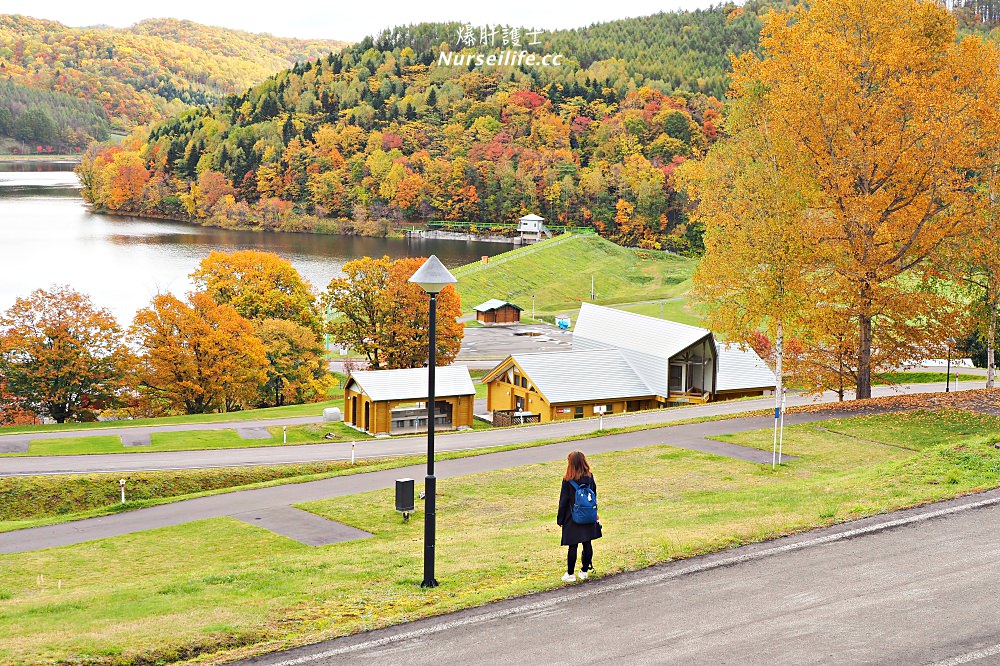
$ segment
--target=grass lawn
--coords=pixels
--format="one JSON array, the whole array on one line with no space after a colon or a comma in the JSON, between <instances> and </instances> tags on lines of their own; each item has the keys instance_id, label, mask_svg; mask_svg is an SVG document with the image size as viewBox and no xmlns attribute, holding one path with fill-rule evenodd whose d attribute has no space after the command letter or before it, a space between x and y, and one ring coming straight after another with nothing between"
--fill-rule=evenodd
<instances>
[{"instance_id":1,"label":"grass lawn","mask_svg":"<svg viewBox=\"0 0 1000 666\"><path fill-rule=\"evenodd\" d=\"M112 421L54 424L27 426L8 426L0 427L0 434L13 434L17 433L84 430L152 425L207 423L277 418L289 418L305 416L321 416L324 408L331 407L343 408L343 402L342 398L322 402L222 413L172 416L168 417Z\"/></svg>"},{"instance_id":2,"label":"grass lawn","mask_svg":"<svg viewBox=\"0 0 1000 666\"><path fill-rule=\"evenodd\" d=\"M873 378L873 384L908 384L939 383L944 386L947 380L947 373L915 371L883 373ZM950 378L951 384L959 383L961 370L952 370ZM981 380L985 382L985 377L967 373L964 377L965 381Z\"/></svg>"},{"instance_id":3,"label":"grass lawn","mask_svg":"<svg viewBox=\"0 0 1000 666\"><path fill-rule=\"evenodd\" d=\"M42 439L30 441L28 453L5 455L18 456L78 455L84 454L136 453L271 446L280 446L284 444L282 426L270 426L266 429L271 433L270 439L243 439L234 429L163 432L152 434L150 446L125 447L118 436L68 437L53 439ZM369 435L350 428L341 422L331 422L287 427L287 445L371 439ZM336 436L328 438L324 436L331 433Z\"/></svg>"},{"instance_id":4,"label":"grass lawn","mask_svg":"<svg viewBox=\"0 0 1000 666\"><path fill-rule=\"evenodd\" d=\"M445 480L439 484L437 569L441 588L420 590L423 524L419 512L406 524L393 511L392 489L309 503L306 509L375 533L372 539L313 548L231 519L216 519L58 549L0 557L0 662L17 664L50 662L111 664L168 662L201 656L204 664L253 654L263 642L275 647L311 642L559 586L564 554L554 516L563 462L554 462ZM1000 418L959 414L940 417L898 414L787 427L784 449L800 458L772 472L768 467L662 446L592 456L600 486L605 537L595 546L597 575L623 571L1000 485L1000 452L991 445L1000 434ZM730 436L724 439L770 448L770 430ZM857 438L876 434L878 442Z\"/></svg>"},{"instance_id":5,"label":"grass lawn","mask_svg":"<svg viewBox=\"0 0 1000 666\"><path fill-rule=\"evenodd\" d=\"M535 317L547 317L578 309L582 300L589 300L593 275L597 303L605 305L674 297L687 292L696 261L664 253L624 248L594 235L575 235L564 239L557 237L551 245L530 246L513 251L488 264L472 264L455 270L464 311L471 312L472 307L492 298L508 300L524 308L530 315L531 295L535 295Z\"/></svg>"},{"instance_id":6,"label":"grass lawn","mask_svg":"<svg viewBox=\"0 0 1000 666\"><path fill-rule=\"evenodd\" d=\"M682 296L658 301L626 304L615 307L622 310L657 318L660 318L685 324L702 327L705 323L687 296Z\"/></svg>"},{"instance_id":7,"label":"grass lawn","mask_svg":"<svg viewBox=\"0 0 1000 666\"><path fill-rule=\"evenodd\" d=\"M490 370L482 369L471 369L470 374L476 391L475 398L478 399L486 399L488 392L488 386L478 381L487 374Z\"/></svg>"}]
</instances>

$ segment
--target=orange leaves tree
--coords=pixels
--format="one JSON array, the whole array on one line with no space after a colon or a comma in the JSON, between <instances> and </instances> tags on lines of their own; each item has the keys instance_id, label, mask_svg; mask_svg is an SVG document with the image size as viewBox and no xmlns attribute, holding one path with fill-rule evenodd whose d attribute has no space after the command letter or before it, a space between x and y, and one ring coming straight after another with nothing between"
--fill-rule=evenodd
<instances>
[{"instance_id":1,"label":"orange leaves tree","mask_svg":"<svg viewBox=\"0 0 1000 666\"><path fill-rule=\"evenodd\" d=\"M320 335L322 324L317 312L315 297L310 286L290 263L276 254L254 250L245 250L229 253L211 252L191 276L197 288L221 304L231 305L242 316L252 322L255 332L264 345L268 360L267 379L260 389L260 404L278 406L289 403L300 403L324 398L331 382L331 377L324 361L324 347Z\"/></svg>"},{"instance_id":2,"label":"orange leaves tree","mask_svg":"<svg viewBox=\"0 0 1000 666\"><path fill-rule=\"evenodd\" d=\"M230 305L245 318L253 320L274 319L284 319L306 327L317 333L323 328L314 305L315 299L310 286L289 262L275 254L256 250L243 250L230 253L212 252L200 263L198 268L191 276L198 290L206 293L219 303Z\"/></svg>"},{"instance_id":3,"label":"orange leaves tree","mask_svg":"<svg viewBox=\"0 0 1000 666\"><path fill-rule=\"evenodd\" d=\"M972 182L983 161L983 146L997 143L998 61L996 49L971 36L957 41L954 20L945 9L925 0L821 0L767 15L761 35L761 55L746 54L735 60L732 81L734 98L753 104L773 135L788 138L766 146L781 182L818 189L803 228L824 293L818 297L846 308L855 326L857 397L870 397L874 348L881 350L886 360L940 350L954 304L928 286L933 270L931 260L946 241L971 231L976 225L975 209L981 202ZM883 335L873 342L873 320Z\"/></svg>"},{"instance_id":4,"label":"orange leaves tree","mask_svg":"<svg viewBox=\"0 0 1000 666\"><path fill-rule=\"evenodd\" d=\"M179 409L189 414L237 410L252 404L258 395L258 388L265 383L268 361L263 344L255 334L252 325L231 306L219 304L206 294L196 292L189 295L187 303L169 294L156 295L149 307L137 312L131 332L143 353L139 360L138 373L141 389L159 408Z\"/></svg>"},{"instance_id":5,"label":"orange leaves tree","mask_svg":"<svg viewBox=\"0 0 1000 666\"><path fill-rule=\"evenodd\" d=\"M94 420L96 412L114 405L124 398L128 388L132 357L124 341L123 332L109 311L95 307L89 297L66 287L55 287L49 290L38 289L25 298L18 298L12 307L0 316L0 372L6 392L12 395L20 406L49 417L60 423L70 420Z\"/></svg>"},{"instance_id":6,"label":"orange leaves tree","mask_svg":"<svg viewBox=\"0 0 1000 666\"><path fill-rule=\"evenodd\" d=\"M343 268L344 276L332 279L323 300L336 313L329 329L337 343L348 345L366 356L373 369L413 368L425 365L428 357L429 313L427 294L418 286L407 281L425 261L421 258L407 258L393 261L386 255L380 259L367 257L346 263ZM458 353L465 328L456 320L461 314L460 298L453 286L446 286L438 296L437 311L437 365L447 365L453 362Z\"/></svg>"}]
</instances>

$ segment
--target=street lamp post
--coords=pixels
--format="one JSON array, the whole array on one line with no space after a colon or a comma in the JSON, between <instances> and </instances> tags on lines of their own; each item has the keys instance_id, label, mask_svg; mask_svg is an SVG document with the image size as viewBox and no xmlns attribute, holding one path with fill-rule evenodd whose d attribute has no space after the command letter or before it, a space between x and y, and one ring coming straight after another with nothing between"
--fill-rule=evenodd
<instances>
[{"instance_id":1,"label":"street lamp post","mask_svg":"<svg viewBox=\"0 0 1000 666\"><path fill-rule=\"evenodd\" d=\"M425 478L425 532L424 555L424 574L421 587L431 588L439 585L435 577L436 503L436 478L434 474L434 444L436 341L436 314L437 294L447 285L457 283L456 279L433 254L414 274L409 281L419 285L429 296L429 334L427 424L427 474Z\"/></svg>"}]
</instances>

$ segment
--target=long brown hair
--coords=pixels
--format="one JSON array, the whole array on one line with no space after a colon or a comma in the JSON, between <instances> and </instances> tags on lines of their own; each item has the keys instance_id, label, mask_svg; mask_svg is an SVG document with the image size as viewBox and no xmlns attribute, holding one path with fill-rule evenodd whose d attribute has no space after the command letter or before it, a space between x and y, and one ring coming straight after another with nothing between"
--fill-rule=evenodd
<instances>
[{"instance_id":1,"label":"long brown hair","mask_svg":"<svg viewBox=\"0 0 1000 666\"><path fill-rule=\"evenodd\" d=\"M580 451L573 451L568 454L568 463L567 470L564 477L565 481L574 481L591 475L591 468L584 454Z\"/></svg>"}]
</instances>

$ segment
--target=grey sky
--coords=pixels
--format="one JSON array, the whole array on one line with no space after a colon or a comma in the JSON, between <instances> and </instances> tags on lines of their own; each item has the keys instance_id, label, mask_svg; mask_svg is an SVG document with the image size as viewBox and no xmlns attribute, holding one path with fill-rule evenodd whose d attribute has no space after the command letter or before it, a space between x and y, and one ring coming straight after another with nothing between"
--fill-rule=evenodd
<instances>
[{"instance_id":1,"label":"grey sky","mask_svg":"<svg viewBox=\"0 0 1000 666\"><path fill-rule=\"evenodd\" d=\"M0 4L0 12L21 14L58 21L71 26L102 25L126 26L146 18L167 17L182 18L206 24L291 37L341 39L355 41L389 26L426 21L459 20L477 26L500 23L547 29L578 27L620 18L708 6L711 0L619 0L615 2L539 2L535 0L485 0L478 2L383 0L379 2L298 0L294 2L240 3L205 0L172 0L168 3L152 3L118 0L83 2L79 0L3 0Z\"/></svg>"}]
</instances>

